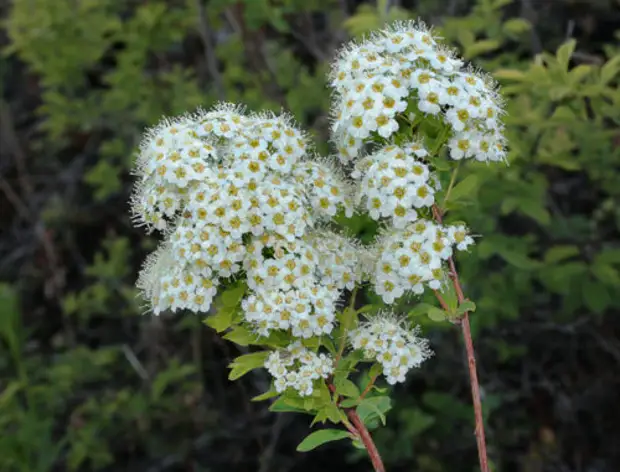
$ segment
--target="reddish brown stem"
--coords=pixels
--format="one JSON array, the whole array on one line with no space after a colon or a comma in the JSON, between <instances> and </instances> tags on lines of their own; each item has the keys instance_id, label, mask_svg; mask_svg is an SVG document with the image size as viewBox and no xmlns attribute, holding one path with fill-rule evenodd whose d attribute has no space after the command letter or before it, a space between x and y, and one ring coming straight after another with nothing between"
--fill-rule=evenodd
<instances>
[{"instance_id":1,"label":"reddish brown stem","mask_svg":"<svg viewBox=\"0 0 620 472\"><path fill-rule=\"evenodd\" d=\"M471 333L468 312L463 315L461 322L461 326L467 354L469 373L476 425L475 430L481 472L489 472L484 425L478 378L477 373L475 355Z\"/></svg>"},{"instance_id":2,"label":"reddish brown stem","mask_svg":"<svg viewBox=\"0 0 620 472\"><path fill-rule=\"evenodd\" d=\"M348 408L344 410L355 429L352 431L348 425L345 425L350 432L361 440L365 447L369 455L371 461L376 472L385 472L385 468L378 450L370 434L357 413L354 408ZM332 394L337 395L335 385L329 380L327 385Z\"/></svg>"},{"instance_id":3,"label":"reddish brown stem","mask_svg":"<svg viewBox=\"0 0 620 472\"><path fill-rule=\"evenodd\" d=\"M371 461L376 472L386 472L380 455L369 432L354 409L347 410L347 415L359 433L362 442L368 452Z\"/></svg>"},{"instance_id":4,"label":"reddish brown stem","mask_svg":"<svg viewBox=\"0 0 620 472\"><path fill-rule=\"evenodd\" d=\"M461 328L467 354L468 366L475 418L475 432L481 472L489 472L488 457L487 452L483 417L479 383L477 373L475 355L469 320L469 313L465 312L460 319ZM449 258L450 273L459 303L460 304L464 302L465 298L453 258ZM434 216L438 223L442 224L443 212L438 206L434 205L432 209ZM445 303L437 291L436 295L442 307Z\"/></svg>"}]
</instances>

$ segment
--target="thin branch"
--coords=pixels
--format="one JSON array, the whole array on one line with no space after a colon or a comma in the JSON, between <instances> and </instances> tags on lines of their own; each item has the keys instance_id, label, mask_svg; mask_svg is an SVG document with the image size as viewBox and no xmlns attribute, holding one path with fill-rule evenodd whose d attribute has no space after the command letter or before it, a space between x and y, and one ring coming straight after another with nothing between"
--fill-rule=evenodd
<instances>
[{"instance_id":1,"label":"thin branch","mask_svg":"<svg viewBox=\"0 0 620 472\"><path fill-rule=\"evenodd\" d=\"M362 442L366 448L374 468L376 472L385 472L385 468L378 450L375 445L370 434L357 413L354 409L348 409L347 415L359 433Z\"/></svg>"},{"instance_id":2,"label":"thin branch","mask_svg":"<svg viewBox=\"0 0 620 472\"><path fill-rule=\"evenodd\" d=\"M347 428L353 435L358 437L364 445L368 453L375 472L385 472L385 466L384 466L379 452L369 432L354 408L344 408L346 415L354 426L344 424L348 427ZM336 388L330 380L327 384L330 391L334 394L336 394Z\"/></svg>"},{"instance_id":3,"label":"thin branch","mask_svg":"<svg viewBox=\"0 0 620 472\"><path fill-rule=\"evenodd\" d=\"M465 312L460 318L460 323L462 331L467 357L475 420L475 432L481 472L489 472L488 457L487 451L481 400L479 382L477 374L475 355L469 320L469 313ZM450 275L457 295L459 304L463 303L465 299L453 258L449 258ZM435 218L440 225L443 220L443 211L434 204L432 210ZM439 296L440 303L442 303Z\"/></svg>"}]
</instances>

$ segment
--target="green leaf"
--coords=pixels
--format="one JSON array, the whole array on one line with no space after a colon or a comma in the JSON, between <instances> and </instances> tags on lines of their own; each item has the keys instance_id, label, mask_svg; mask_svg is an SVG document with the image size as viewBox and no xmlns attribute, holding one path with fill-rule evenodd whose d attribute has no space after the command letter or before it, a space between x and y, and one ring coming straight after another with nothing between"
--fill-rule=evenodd
<instances>
[{"instance_id":1,"label":"green leaf","mask_svg":"<svg viewBox=\"0 0 620 472\"><path fill-rule=\"evenodd\" d=\"M527 255L516 250L505 248L498 248L497 252L500 256L510 264L514 266L519 269L527 270L531 270L536 268L540 266L540 262L527 257Z\"/></svg>"},{"instance_id":2,"label":"green leaf","mask_svg":"<svg viewBox=\"0 0 620 472\"><path fill-rule=\"evenodd\" d=\"M386 413L391 409L391 399L387 396L378 396L374 397L366 398L361 402L356 411L364 424L366 424L375 418L379 418L384 426L386 422L385 412Z\"/></svg>"},{"instance_id":3,"label":"green leaf","mask_svg":"<svg viewBox=\"0 0 620 472\"><path fill-rule=\"evenodd\" d=\"M378 363L374 363L371 367L368 372L369 379L371 379L380 375L383 371L383 367L382 365Z\"/></svg>"},{"instance_id":4,"label":"green leaf","mask_svg":"<svg viewBox=\"0 0 620 472\"><path fill-rule=\"evenodd\" d=\"M492 73L498 79L510 80L517 81L523 81L527 80L527 75L523 72L518 70L510 69L500 69Z\"/></svg>"},{"instance_id":5,"label":"green leaf","mask_svg":"<svg viewBox=\"0 0 620 472\"><path fill-rule=\"evenodd\" d=\"M605 64L601 67L600 76L602 85L608 84L620 71L620 55L617 55L612 58Z\"/></svg>"},{"instance_id":6,"label":"green leaf","mask_svg":"<svg viewBox=\"0 0 620 472\"><path fill-rule=\"evenodd\" d=\"M556 55L559 65L563 71L567 71L570 59L575 49L576 45L576 42L573 38L565 43L561 46L559 48Z\"/></svg>"},{"instance_id":7,"label":"green leaf","mask_svg":"<svg viewBox=\"0 0 620 472\"><path fill-rule=\"evenodd\" d=\"M226 307L235 307L238 305L245 294L247 287L245 284L240 284L237 286L226 289L222 294L221 297L222 304Z\"/></svg>"},{"instance_id":8,"label":"green leaf","mask_svg":"<svg viewBox=\"0 0 620 472\"><path fill-rule=\"evenodd\" d=\"M360 396L360 392L357 386L353 382L343 376L347 374L342 375L336 375L334 379L334 384L336 388L337 394L348 397L355 397L355 398Z\"/></svg>"},{"instance_id":9,"label":"green leaf","mask_svg":"<svg viewBox=\"0 0 620 472\"><path fill-rule=\"evenodd\" d=\"M274 388L270 388L269 390L263 393L252 398L251 397L251 401L255 402L262 401L278 396L279 394Z\"/></svg>"},{"instance_id":10,"label":"green leaf","mask_svg":"<svg viewBox=\"0 0 620 472\"><path fill-rule=\"evenodd\" d=\"M266 360L270 353L270 351L260 351L262 352L257 352L240 356L235 359L229 366L232 370L229 374L229 380L236 380L249 372L257 368L263 367Z\"/></svg>"},{"instance_id":11,"label":"green leaf","mask_svg":"<svg viewBox=\"0 0 620 472\"><path fill-rule=\"evenodd\" d=\"M571 84L575 85L582 81L582 80L592 72L593 68L592 66L585 64L581 64L576 67L572 69L569 74L569 79Z\"/></svg>"},{"instance_id":12,"label":"green leaf","mask_svg":"<svg viewBox=\"0 0 620 472\"><path fill-rule=\"evenodd\" d=\"M314 449L319 446L329 442L340 440L349 437L349 433L343 430L329 429L325 429L313 432L302 441L297 447L297 452L306 452Z\"/></svg>"},{"instance_id":13,"label":"green leaf","mask_svg":"<svg viewBox=\"0 0 620 472\"><path fill-rule=\"evenodd\" d=\"M518 205L521 212L535 220L542 225L547 225L550 223L551 219L549 212L542 206L541 202L535 199L531 198L518 199Z\"/></svg>"},{"instance_id":14,"label":"green leaf","mask_svg":"<svg viewBox=\"0 0 620 472\"><path fill-rule=\"evenodd\" d=\"M223 338L230 341L242 346L246 346L257 343L259 336L245 327L241 326L235 326L232 330L224 335Z\"/></svg>"},{"instance_id":15,"label":"green leaf","mask_svg":"<svg viewBox=\"0 0 620 472\"><path fill-rule=\"evenodd\" d=\"M475 312L476 308L476 307L475 303L469 300L464 300L459 306L457 312L458 315L462 315L466 312Z\"/></svg>"},{"instance_id":16,"label":"green leaf","mask_svg":"<svg viewBox=\"0 0 620 472\"><path fill-rule=\"evenodd\" d=\"M486 40L478 41L466 48L464 54L469 60L475 57L495 50L501 46L501 43L497 40L488 39Z\"/></svg>"},{"instance_id":17,"label":"green leaf","mask_svg":"<svg viewBox=\"0 0 620 472\"><path fill-rule=\"evenodd\" d=\"M620 286L620 277L618 271L601 258L597 258L591 268L593 275L601 282L606 285L613 286Z\"/></svg>"},{"instance_id":18,"label":"green leaf","mask_svg":"<svg viewBox=\"0 0 620 472\"><path fill-rule=\"evenodd\" d=\"M419 303L407 314L414 317L422 315L426 315L430 319L434 321L444 321L447 317L447 313L443 310L433 305L426 303Z\"/></svg>"},{"instance_id":19,"label":"green leaf","mask_svg":"<svg viewBox=\"0 0 620 472\"><path fill-rule=\"evenodd\" d=\"M433 306L430 306L427 313L428 318L432 320L432 321L439 322L444 321L448 318L447 313L443 310Z\"/></svg>"},{"instance_id":20,"label":"green leaf","mask_svg":"<svg viewBox=\"0 0 620 472\"><path fill-rule=\"evenodd\" d=\"M513 18L506 21L502 26L502 28L506 34L513 36L517 36L530 30L532 25L526 20L522 18Z\"/></svg>"},{"instance_id":21,"label":"green leaf","mask_svg":"<svg viewBox=\"0 0 620 472\"><path fill-rule=\"evenodd\" d=\"M303 413L307 413L307 411L304 407L303 399L298 398L294 398L283 395L275 401L269 408L270 411L275 412L286 412Z\"/></svg>"},{"instance_id":22,"label":"green leaf","mask_svg":"<svg viewBox=\"0 0 620 472\"><path fill-rule=\"evenodd\" d=\"M576 246L572 245L559 245L551 248L545 253L544 260L544 264L554 264L572 257L579 254L579 250Z\"/></svg>"},{"instance_id":23,"label":"green leaf","mask_svg":"<svg viewBox=\"0 0 620 472\"><path fill-rule=\"evenodd\" d=\"M615 264L620 264L620 248L618 249L609 248L605 248L597 255L597 259L602 259L608 263Z\"/></svg>"},{"instance_id":24,"label":"green leaf","mask_svg":"<svg viewBox=\"0 0 620 472\"><path fill-rule=\"evenodd\" d=\"M216 314L208 317L205 321L206 324L217 331L219 333L231 327L233 320L233 316L236 309L226 308L220 308Z\"/></svg>"},{"instance_id":25,"label":"green leaf","mask_svg":"<svg viewBox=\"0 0 620 472\"><path fill-rule=\"evenodd\" d=\"M316 351L319 347L321 343L320 341L321 341L319 337L315 336L311 337L302 339L301 343L302 342L303 346L311 350Z\"/></svg>"},{"instance_id":26,"label":"green leaf","mask_svg":"<svg viewBox=\"0 0 620 472\"><path fill-rule=\"evenodd\" d=\"M477 175L471 174L465 178L453 187L450 193L449 197L449 201L455 201L460 199L464 197L475 197L476 192L478 188L479 182Z\"/></svg>"},{"instance_id":27,"label":"green leaf","mask_svg":"<svg viewBox=\"0 0 620 472\"><path fill-rule=\"evenodd\" d=\"M335 424L341 423L341 416L340 409L333 403L328 403L320 409L310 425L312 426L318 422L324 423L328 420Z\"/></svg>"},{"instance_id":28,"label":"green leaf","mask_svg":"<svg viewBox=\"0 0 620 472\"><path fill-rule=\"evenodd\" d=\"M360 401L358 398L350 398L344 400L340 402L340 406L343 408L350 408L354 407L358 405Z\"/></svg>"},{"instance_id":29,"label":"green leaf","mask_svg":"<svg viewBox=\"0 0 620 472\"><path fill-rule=\"evenodd\" d=\"M587 278L582 285L582 292L585 306L597 314L602 314L608 307L611 301L611 297L607 288L599 282Z\"/></svg>"}]
</instances>

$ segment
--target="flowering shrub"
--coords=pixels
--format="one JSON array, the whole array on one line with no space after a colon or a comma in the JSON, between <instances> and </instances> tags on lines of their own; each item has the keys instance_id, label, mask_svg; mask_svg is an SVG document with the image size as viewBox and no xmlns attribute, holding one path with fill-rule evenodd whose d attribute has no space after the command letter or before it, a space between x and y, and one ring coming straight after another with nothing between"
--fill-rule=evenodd
<instances>
[{"instance_id":1,"label":"flowering shrub","mask_svg":"<svg viewBox=\"0 0 620 472\"><path fill-rule=\"evenodd\" d=\"M344 47L333 64L330 76L333 91L332 140L339 153L334 160L315 156L306 136L289 116L249 112L227 102L212 109L165 120L145 135L136 167L137 182L131 204L136 223L163 233L164 241L148 259L137 282L154 314L170 309L210 314L219 291L223 303L206 322L238 344L260 346L262 350L241 356L232 363L231 380L264 366L273 377L273 388L256 399L278 398L270 407L277 411L305 411L321 422L343 423L347 430L322 430L312 434L300 445L300 450L308 450L329 440L347 437L366 448L377 471L385 470L366 427L383 418L390 405L386 391L374 386L381 373L390 385L404 381L407 373L430 357L432 351L418 329L388 309L371 315L372 307L356 305L357 290L366 284L389 306L403 296L433 290L442 308L428 307L429 316L446 318L462 326L468 353L482 471L488 470L468 313L476 307L464 297L452 257L454 250L466 251L474 241L463 223L444 224L445 205L456 180L456 161L466 158L487 162L504 161L503 106L493 81L464 63L422 24L404 21ZM357 212L365 214L382 227L373 243L367 246L338 230L336 221ZM361 391L351 379L360 365L367 365L369 381ZM445 191L441 182L453 171Z\"/></svg>"}]
</instances>

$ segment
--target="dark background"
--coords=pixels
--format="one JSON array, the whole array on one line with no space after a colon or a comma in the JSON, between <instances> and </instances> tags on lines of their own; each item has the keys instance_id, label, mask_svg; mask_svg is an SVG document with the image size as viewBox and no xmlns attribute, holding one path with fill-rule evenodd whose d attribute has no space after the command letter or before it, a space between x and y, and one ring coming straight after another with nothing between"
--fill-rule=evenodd
<instances>
[{"instance_id":1,"label":"dark background","mask_svg":"<svg viewBox=\"0 0 620 472\"><path fill-rule=\"evenodd\" d=\"M612 472L620 469L620 300L620 91L620 3L616 0L425 0L368 2L336 0L152 0L18 0L2 4L0 149L0 470L8 472L79 471L216 471L253 472L366 471L371 466L345 440L303 455L294 449L308 431L309 417L268 412L266 403L250 403L250 398L265 390L268 380L264 371L229 383L226 365L240 352L192 315L143 316L134 284L142 259L156 242L132 227L128 219L129 169L142 131L161 117L211 105L219 99L243 102L253 109L286 107L312 132L324 153L330 93L324 88L324 73L338 43L395 19L420 17L433 25L470 60L502 81L508 110L509 167L468 164L461 175L475 175L472 196L452 212L482 236L475 250L458 261L465 289L478 308L472 317L485 409L490 456L497 471ZM467 375L458 331L454 327L418 318L437 355L396 388L387 427L374 434L389 471L468 472L478 469ZM577 41L572 59L561 45L573 37ZM369 229L352 221L352 229L362 234Z\"/></svg>"}]
</instances>

